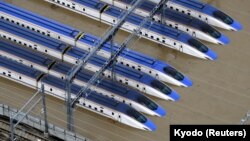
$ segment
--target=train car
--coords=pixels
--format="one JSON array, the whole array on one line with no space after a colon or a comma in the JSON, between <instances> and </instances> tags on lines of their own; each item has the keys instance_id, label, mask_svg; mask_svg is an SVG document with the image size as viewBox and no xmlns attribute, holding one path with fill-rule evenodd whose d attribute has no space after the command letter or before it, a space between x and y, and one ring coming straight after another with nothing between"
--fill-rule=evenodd
<instances>
[{"instance_id":1,"label":"train car","mask_svg":"<svg viewBox=\"0 0 250 141\"><path fill-rule=\"evenodd\" d=\"M166 115L166 111L159 105L152 100L136 91L130 89L112 81L105 79L97 86L91 88L97 92L115 99L119 101L127 104L139 111L147 114L161 117ZM47 57L43 55L30 51L26 49L22 49L21 47L17 47L4 41L0 44L0 55L6 57L30 67L48 74L55 76L64 80L70 68L69 66L58 62L53 61ZM93 73L85 70L80 72L79 72L73 82L80 86L85 86L93 74Z\"/></svg>"},{"instance_id":2,"label":"train car","mask_svg":"<svg viewBox=\"0 0 250 141\"><path fill-rule=\"evenodd\" d=\"M77 106L81 107L88 110L126 125L143 130L150 131L156 131L156 125L148 118L142 114L131 107L125 104L112 99L94 92L93 92L87 96L84 94L77 104ZM41 88L41 84L44 84L44 88L46 93L63 100L65 99L65 81L49 75L45 75L39 71L20 64L20 63L15 62L1 56L0 59L0 71L1 77L3 77L24 85L28 86L35 89ZM72 98L74 98L77 93L81 88L73 84L71 87Z\"/></svg>"},{"instance_id":3,"label":"train car","mask_svg":"<svg viewBox=\"0 0 250 141\"><path fill-rule=\"evenodd\" d=\"M107 79L103 78L101 78L101 82L96 84L91 87L91 89L103 95L107 96L116 100L120 102L122 102L129 105L140 112L154 116L158 116L161 117L166 115L166 111L159 105L149 98L136 91L120 85L119 83L115 83L115 81L111 81ZM49 74L65 80L68 72L73 66L72 66L65 64L58 62L60 63L57 63L50 69ZM86 70L81 70L81 72L77 73L73 81L73 83L79 86L86 86L89 81L94 74L93 73Z\"/></svg>"},{"instance_id":4,"label":"train car","mask_svg":"<svg viewBox=\"0 0 250 141\"><path fill-rule=\"evenodd\" d=\"M148 21L143 27L140 33L140 36L165 46L183 53L203 59L210 60L217 60L217 54L213 50L209 48L199 41L189 35L172 28L166 26L159 23ZM87 1L83 0L75 0L71 1L63 0L44 0L49 2L70 10L81 14L102 22L112 25L116 23L119 19L122 14L122 10L113 6L108 6L98 0L91 0ZM144 18L135 14L131 14L126 18L125 23L121 27L122 30L129 32L133 32L138 26Z\"/></svg>"},{"instance_id":5,"label":"train car","mask_svg":"<svg viewBox=\"0 0 250 141\"><path fill-rule=\"evenodd\" d=\"M8 21L21 27L24 27L30 30L58 40L60 40L72 46L76 46L82 49L87 50L91 50L93 46L92 42L100 39L90 34L81 32L71 27L62 24L57 22L35 14L3 2L0 2L1 7L0 8L0 16L2 20ZM170 83L174 85L186 87L192 86L192 82L189 78L179 71L172 66L164 62L155 59L132 50L124 50L118 58L118 62L122 65L125 65L134 69L141 71L150 75L162 81ZM107 58L110 56L111 49L110 48L110 43L106 43L104 48L100 50L97 54ZM118 45L114 46L115 49L119 47ZM36 46L36 44L33 45Z\"/></svg>"},{"instance_id":6,"label":"train car","mask_svg":"<svg viewBox=\"0 0 250 141\"><path fill-rule=\"evenodd\" d=\"M125 66L120 64L117 64L115 68L116 76L117 80L122 83L124 84L132 87L150 95L158 97L166 100L170 100L175 101L179 100L179 96L173 89L154 78L139 71ZM46 54L47 53L48 53L54 57L59 56L63 56L63 61L73 64L77 64L79 59L82 57L87 55L87 53L81 49L79 48L71 48L65 51L60 48L62 46L61 43L56 44L55 42L53 45L46 45L50 47L48 47L35 44L36 45L36 49L35 48L35 47L31 45L31 48ZM102 57L98 56L96 56L86 65L85 69L94 72L98 71L106 61L106 59ZM30 40L28 40L29 38L22 38L21 41L18 37L26 35L24 34L12 33L12 36L9 31L7 35L5 32L1 32L3 33L2 37L6 39L11 40L22 45L26 44L26 47ZM111 72L110 70L106 70L103 74L105 76L109 78L111 78ZM40 43L42 43L42 38L38 38L40 39ZM161 85L160 89L156 84ZM32 37L34 36L31 36L29 33L29 37ZM19 33L22 30L18 30ZM10 29L15 29L13 28L7 28ZM0 27L0 29L4 29L2 28ZM46 39L45 42L47 41ZM62 54L64 55L59 55ZM57 58L60 59L62 58Z\"/></svg>"},{"instance_id":7,"label":"train car","mask_svg":"<svg viewBox=\"0 0 250 141\"><path fill-rule=\"evenodd\" d=\"M162 12L158 12L152 19L154 21L165 24L173 28L177 29L186 33L198 39L199 39L216 44L225 45L229 44L230 43L230 39L225 35L220 32L208 24L195 18L189 16L184 14L167 8L164 12L164 15L160 15L162 14ZM153 9L156 5L157 4L147 1L145 1L137 8L134 11L135 14L145 17L149 16L149 14ZM116 0L99 0L112 5L113 5L122 9L127 9L131 7L131 2L134 0Z\"/></svg>"},{"instance_id":8,"label":"train car","mask_svg":"<svg viewBox=\"0 0 250 141\"><path fill-rule=\"evenodd\" d=\"M213 26L228 30L234 31L238 31L242 30L243 27L240 22L239 22L231 17L227 14L223 12L215 7L197 0L169 0L167 3L167 7L169 8L196 18L209 24ZM149 0L155 3L157 3L161 0Z\"/></svg>"}]
</instances>

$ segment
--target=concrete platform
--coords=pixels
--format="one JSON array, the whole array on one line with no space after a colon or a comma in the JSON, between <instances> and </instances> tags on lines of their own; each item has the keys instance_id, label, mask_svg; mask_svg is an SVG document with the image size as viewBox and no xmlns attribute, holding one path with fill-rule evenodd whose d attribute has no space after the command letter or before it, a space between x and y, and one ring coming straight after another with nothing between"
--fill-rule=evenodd
<instances>
[{"instance_id":1,"label":"concrete platform","mask_svg":"<svg viewBox=\"0 0 250 141\"><path fill-rule=\"evenodd\" d=\"M249 10L250 1L246 0L218 0L210 1L214 5L220 8L241 22L244 26L244 30L240 32L235 32L223 31L231 38L231 44L227 46L218 46L211 44L207 44L218 53L219 59L213 62L197 59L169 49L163 46L141 39L133 45L133 49L139 51L170 63L177 68L189 76L194 82L194 86L190 88L182 88L174 87L182 96L180 101L176 103L155 99L157 102L167 109L168 115L164 118L150 117L158 125L158 130L152 133L138 130L125 126L87 111L78 108L75 112L76 132L93 140L104 141L169 141L169 124L238 124L241 119L250 108L250 65L249 61L250 55L250 49L248 45L250 38ZM108 26L85 17L68 11L61 8L57 8L51 9L51 5L40 0L5 0L24 8L58 21L75 27L83 31L91 33L95 35L101 35L107 30ZM0 78L0 103L7 104L16 108L20 107L31 95L35 91L4 79ZM48 100L49 122L66 127L66 120L64 103L49 96ZM121 43L129 34L120 31L116 40ZM34 114L40 115L39 108Z\"/></svg>"}]
</instances>

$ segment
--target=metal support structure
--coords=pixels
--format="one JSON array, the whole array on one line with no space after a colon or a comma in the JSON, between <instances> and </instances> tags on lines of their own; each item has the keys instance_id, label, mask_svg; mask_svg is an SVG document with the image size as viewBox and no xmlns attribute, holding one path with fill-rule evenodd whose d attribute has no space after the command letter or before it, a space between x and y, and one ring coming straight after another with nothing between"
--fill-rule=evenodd
<instances>
[{"instance_id":1,"label":"metal support structure","mask_svg":"<svg viewBox=\"0 0 250 141\"><path fill-rule=\"evenodd\" d=\"M113 62L113 64L111 66L111 75L112 81L116 81L116 78L114 70L115 72L115 62ZM115 52L114 48L114 44L113 39L110 40L111 48L111 57L113 57Z\"/></svg>"},{"instance_id":2,"label":"metal support structure","mask_svg":"<svg viewBox=\"0 0 250 141\"><path fill-rule=\"evenodd\" d=\"M103 37L100 41L96 41L93 46L94 46L94 48L85 58L84 56L79 59L78 64L73 67L69 72L66 79L66 83L71 83L72 79L81 68L84 68L88 60L90 60L91 57L96 54L97 51L101 49L104 44L112 39L118 31L119 29L125 21L125 20L129 14L130 15L134 10L143 0L134 0L133 2L133 6L127 11L121 14L121 18L118 19L120 19ZM72 131L73 130L72 105L71 107L69 106L72 102L71 101L71 94L70 89L71 89L69 84L66 85L69 86L66 91L67 91L67 113L68 119L67 127L68 125L68 130Z\"/></svg>"},{"instance_id":3,"label":"metal support structure","mask_svg":"<svg viewBox=\"0 0 250 141\"><path fill-rule=\"evenodd\" d=\"M48 126L47 117L46 104L45 99L44 86L42 83L41 88L41 89L36 92L24 105L15 115L11 116L10 117L10 129L11 133L10 135L11 141L14 141L15 139L15 129L18 125L35 107L41 100L43 104L45 126L45 130L44 133L47 134L48 134ZM18 119L20 120L16 120L18 116L20 116L22 117ZM38 98L38 94L39 96L42 92L42 96ZM22 112L25 111L26 109L26 112Z\"/></svg>"},{"instance_id":4,"label":"metal support structure","mask_svg":"<svg viewBox=\"0 0 250 141\"><path fill-rule=\"evenodd\" d=\"M70 131L74 132L73 123L73 117L71 103L72 99L71 98L71 83L67 78L66 81L66 93L67 99L66 103L67 107L67 129Z\"/></svg>"},{"instance_id":5,"label":"metal support structure","mask_svg":"<svg viewBox=\"0 0 250 141\"><path fill-rule=\"evenodd\" d=\"M43 109L44 119L45 125L45 129L44 133L47 137L49 133L48 131L48 127L49 125L48 126L47 114L46 101L46 97L44 89L44 85L42 83L41 89L42 99Z\"/></svg>"},{"instance_id":6,"label":"metal support structure","mask_svg":"<svg viewBox=\"0 0 250 141\"><path fill-rule=\"evenodd\" d=\"M71 106L74 107L76 102L82 97L82 94L84 94L89 90L92 85L93 84L97 81L99 77L110 65L114 63L114 62L122 51L133 41L137 38L141 30L146 23L151 20L154 15L155 15L157 11L161 10L164 5L165 5L168 0L161 0L159 4L153 9L148 17L144 18L144 19L140 24L136 30L124 41L120 47L113 56L109 58L107 62L105 62L104 66L97 72L96 72L88 82L87 86L82 88L81 89L77 94L76 98L72 101ZM89 95L87 94L84 96L86 97Z\"/></svg>"}]
</instances>

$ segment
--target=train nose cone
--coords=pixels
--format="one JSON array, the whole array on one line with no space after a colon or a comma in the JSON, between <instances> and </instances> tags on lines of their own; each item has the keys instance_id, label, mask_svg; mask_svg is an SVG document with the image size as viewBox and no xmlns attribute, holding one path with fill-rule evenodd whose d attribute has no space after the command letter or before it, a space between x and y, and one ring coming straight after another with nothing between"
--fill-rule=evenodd
<instances>
[{"instance_id":1,"label":"train nose cone","mask_svg":"<svg viewBox=\"0 0 250 141\"><path fill-rule=\"evenodd\" d=\"M167 112L166 111L163 107L159 106L158 107L156 111L155 111L157 115L157 116L162 117L166 116Z\"/></svg>"},{"instance_id":2,"label":"train nose cone","mask_svg":"<svg viewBox=\"0 0 250 141\"><path fill-rule=\"evenodd\" d=\"M180 96L176 91L172 90L171 94L169 94L169 96L172 100L173 101L179 101L180 97Z\"/></svg>"},{"instance_id":3,"label":"train nose cone","mask_svg":"<svg viewBox=\"0 0 250 141\"><path fill-rule=\"evenodd\" d=\"M217 60L218 58L217 54L212 50L210 48L206 54L207 55L209 60Z\"/></svg>"},{"instance_id":4,"label":"train nose cone","mask_svg":"<svg viewBox=\"0 0 250 141\"><path fill-rule=\"evenodd\" d=\"M219 38L219 42L220 40L221 44L226 45L230 43L230 40L227 36L223 35Z\"/></svg>"},{"instance_id":5,"label":"train nose cone","mask_svg":"<svg viewBox=\"0 0 250 141\"><path fill-rule=\"evenodd\" d=\"M186 76L185 76L183 80L182 81L183 85L184 83L184 87L191 87L193 84L192 80Z\"/></svg>"},{"instance_id":6,"label":"train nose cone","mask_svg":"<svg viewBox=\"0 0 250 141\"><path fill-rule=\"evenodd\" d=\"M235 20L234 21L232 25L231 25L234 31L239 31L243 29L243 28L242 24Z\"/></svg>"},{"instance_id":7,"label":"train nose cone","mask_svg":"<svg viewBox=\"0 0 250 141\"><path fill-rule=\"evenodd\" d=\"M145 124L145 125L148 129L148 130L152 131L156 131L157 127L153 122L153 121L149 119L148 118Z\"/></svg>"}]
</instances>

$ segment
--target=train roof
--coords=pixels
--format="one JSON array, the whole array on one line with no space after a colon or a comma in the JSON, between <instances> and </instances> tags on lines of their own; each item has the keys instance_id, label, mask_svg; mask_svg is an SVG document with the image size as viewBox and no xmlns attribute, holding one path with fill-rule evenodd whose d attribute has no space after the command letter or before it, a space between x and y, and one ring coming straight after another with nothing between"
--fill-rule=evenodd
<instances>
[{"instance_id":1,"label":"train roof","mask_svg":"<svg viewBox=\"0 0 250 141\"><path fill-rule=\"evenodd\" d=\"M104 78L102 78L100 82L97 86L106 90L114 93L123 97L136 101L138 97L143 96L145 95L143 95L138 92L134 90L132 90L120 84L108 79ZM90 80L94 73L84 69L85 70L82 70L76 74L75 79L77 79L87 83ZM71 68L73 66L62 63L56 63L51 69L66 75Z\"/></svg>"},{"instance_id":2,"label":"train roof","mask_svg":"<svg viewBox=\"0 0 250 141\"><path fill-rule=\"evenodd\" d=\"M151 81L151 79L155 79L150 76L137 70L130 68L120 64L116 64L115 68L115 72L130 78L139 81L144 82ZM66 54L72 56L79 59L80 58L83 56L86 56L86 52L83 50L79 48L72 48L65 53ZM94 56L89 62L96 65L100 67L104 65L104 64L107 60L108 59L98 56Z\"/></svg>"},{"instance_id":3,"label":"train roof","mask_svg":"<svg viewBox=\"0 0 250 141\"><path fill-rule=\"evenodd\" d=\"M5 57L1 56L0 57L0 66L8 69L13 70L21 74L23 74L29 77L36 79L40 77L43 73L40 71L33 69L22 64L17 62Z\"/></svg>"},{"instance_id":4,"label":"train roof","mask_svg":"<svg viewBox=\"0 0 250 141\"><path fill-rule=\"evenodd\" d=\"M184 6L198 11L211 15L213 11L214 13L215 9L216 11L219 10L214 7L208 4L206 4L202 2L195 0L170 0L173 2Z\"/></svg>"},{"instance_id":5,"label":"train roof","mask_svg":"<svg viewBox=\"0 0 250 141\"><path fill-rule=\"evenodd\" d=\"M0 19L0 29L4 30L18 36L21 36L23 38L28 39L32 41L47 47L58 50L61 52L65 50L67 47L65 43L62 43L62 42L48 37L44 35L39 34L34 31L29 30L16 25L16 24L11 23L4 20Z\"/></svg>"},{"instance_id":6,"label":"train roof","mask_svg":"<svg viewBox=\"0 0 250 141\"><path fill-rule=\"evenodd\" d=\"M132 108L125 104L119 102L106 96L104 96L93 91L91 93L87 92L88 93L89 93L87 97L86 96L86 94L82 94L84 95L81 97L85 98L85 97L89 100L93 101L94 102L112 109L123 113L126 114L127 110L132 109ZM65 90L66 82L64 80L48 75L42 79L43 84L44 83L46 83L53 86L58 88L62 90ZM81 88L81 87L78 86L73 84L72 86L71 84L71 93L75 95L78 93Z\"/></svg>"},{"instance_id":7,"label":"train roof","mask_svg":"<svg viewBox=\"0 0 250 141\"><path fill-rule=\"evenodd\" d=\"M160 34L168 36L176 40L179 40L185 42L186 38L190 38L192 37L175 29L173 29L162 24L153 22L153 23L149 21L144 26L144 28L152 30L153 32L160 33ZM73 0L79 3L97 10L100 10L105 4L97 0L81 1L83 0ZM109 8L105 11L102 13L107 13L107 14L115 17L118 18L120 17L123 10L122 10L119 8L113 6L109 6L111 7ZM134 14L130 14L125 20L136 25L139 25L144 18L138 15ZM185 36L185 38L179 38L180 35Z\"/></svg>"},{"instance_id":8,"label":"train roof","mask_svg":"<svg viewBox=\"0 0 250 141\"><path fill-rule=\"evenodd\" d=\"M47 57L46 57L41 54L36 53L17 45L15 45L12 43L7 42L5 41L1 41L0 44L0 49L3 51L7 52L11 54L16 55L22 58L26 58L25 59L40 65L41 66L46 67L46 68L50 66L53 62L54 61Z\"/></svg>"},{"instance_id":9,"label":"train roof","mask_svg":"<svg viewBox=\"0 0 250 141\"><path fill-rule=\"evenodd\" d=\"M53 20L48 19L42 16L35 14L34 13L23 9L10 4L4 2L0 2L0 11L7 13L16 17L21 17L21 18L40 26L45 27L49 29L53 29L53 30L63 34L66 36L69 36L74 38L79 32L77 29L65 25L60 23Z\"/></svg>"}]
</instances>

